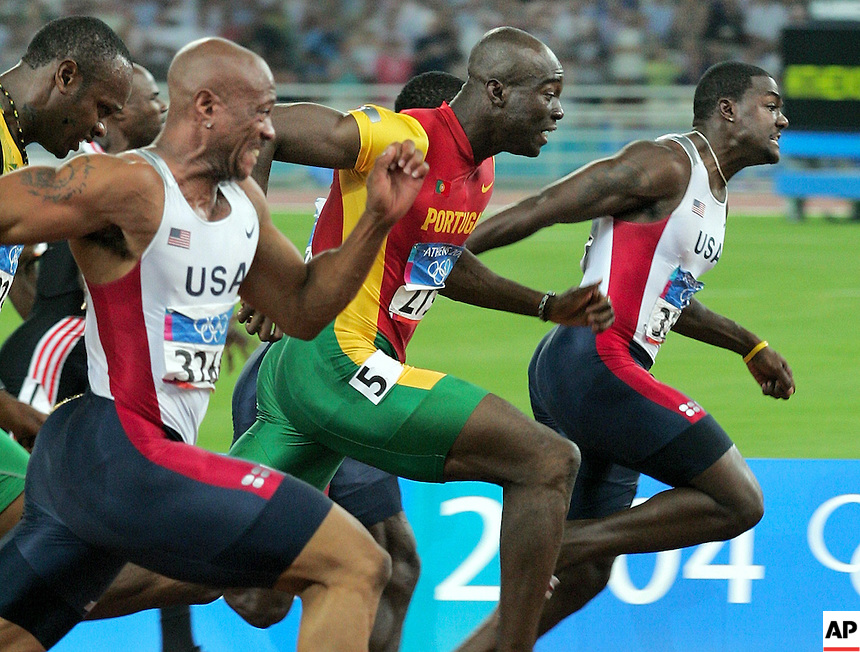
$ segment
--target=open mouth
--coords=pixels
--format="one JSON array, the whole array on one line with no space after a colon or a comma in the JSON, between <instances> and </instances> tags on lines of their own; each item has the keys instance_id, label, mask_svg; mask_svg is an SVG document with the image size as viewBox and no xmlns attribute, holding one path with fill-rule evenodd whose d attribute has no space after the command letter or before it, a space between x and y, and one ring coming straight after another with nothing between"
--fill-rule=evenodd
<instances>
[{"instance_id":1,"label":"open mouth","mask_svg":"<svg viewBox=\"0 0 860 652\"><path fill-rule=\"evenodd\" d=\"M540 134L543 142L545 144L548 142L549 134L557 129L556 127L552 127L545 129L541 130Z\"/></svg>"}]
</instances>

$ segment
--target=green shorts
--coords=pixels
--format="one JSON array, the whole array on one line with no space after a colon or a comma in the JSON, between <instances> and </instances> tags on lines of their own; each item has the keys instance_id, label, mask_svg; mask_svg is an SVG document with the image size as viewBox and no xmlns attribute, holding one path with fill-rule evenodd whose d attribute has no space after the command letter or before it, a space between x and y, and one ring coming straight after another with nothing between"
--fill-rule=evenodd
<instances>
[{"instance_id":1,"label":"green shorts","mask_svg":"<svg viewBox=\"0 0 860 652\"><path fill-rule=\"evenodd\" d=\"M2 431L0 431L0 512L4 511L24 490L25 477L29 456L26 450Z\"/></svg>"},{"instance_id":2,"label":"green shorts","mask_svg":"<svg viewBox=\"0 0 860 652\"><path fill-rule=\"evenodd\" d=\"M488 392L462 380L444 374L399 364L388 341L379 335L375 343L381 353L371 348L348 355L341 346L331 325L311 342L285 338L271 347L261 365L257 383L258 418L256 422L231 448L230 455L258 462L291 474L321 489L326 486L346 456L399 476L422 481L442 482L445 459L466 421Z\"/></svg>"}]
</instances>

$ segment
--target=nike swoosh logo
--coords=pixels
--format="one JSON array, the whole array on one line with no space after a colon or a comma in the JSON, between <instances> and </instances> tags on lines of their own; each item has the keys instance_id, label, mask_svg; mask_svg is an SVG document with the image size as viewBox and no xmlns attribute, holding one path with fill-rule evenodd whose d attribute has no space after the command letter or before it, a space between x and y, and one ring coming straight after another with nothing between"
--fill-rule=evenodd
<instances>
[{"instance_id":1,"label":"nike swoosh logo","mask_svg":"<svg viewBox=\"0 0 860 652\"><path fill-rule=\"evenodd\" d=\"M491 189L494 184L494 181L487 185L486 186L482 184L481 189L482 193L486 193L487 192Z\"/></svg>"},{"instance_id":2,"label":"nike swoosh logo","mask_svg":"<svg viewBox=\"0 0 860 652\"><path fill-rule=\"evenodd\" d=\"M256 227L256 225L252 225L250 232L246 230L245 233L246 237L249 239L252 237L255 231Z\"/></svg>"}]
</instances>

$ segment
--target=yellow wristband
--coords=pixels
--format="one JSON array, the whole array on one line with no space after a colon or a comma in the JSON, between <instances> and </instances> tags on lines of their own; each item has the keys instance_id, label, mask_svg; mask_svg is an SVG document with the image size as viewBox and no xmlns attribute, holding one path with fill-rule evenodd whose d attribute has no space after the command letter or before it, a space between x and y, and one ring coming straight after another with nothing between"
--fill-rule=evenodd
<instances>
[{"instance_id":1,"label":"yellow wristband","mask_svg":"<svg viewBox=\"0 0 860 652\"><path fill-rule=\"evenodd\" d=\"M766 340L762 340L749 351L749 353L744 356L743 361L748 364L760 351L768 346L768 342Z\"/></svg>"}]
</instances>

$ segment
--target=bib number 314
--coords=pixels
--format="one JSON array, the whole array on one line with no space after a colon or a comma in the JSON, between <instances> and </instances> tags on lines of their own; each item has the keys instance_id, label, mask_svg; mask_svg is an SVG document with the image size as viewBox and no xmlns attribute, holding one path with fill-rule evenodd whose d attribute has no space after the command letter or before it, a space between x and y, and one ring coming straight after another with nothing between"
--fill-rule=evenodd
<instances>
[{"instance_id":1,"label":"bib number 314","mask_svg":"<svg viewBox=\"0 0 860 652\"><path fill-rule=\"evenodd\" d=\"M380 350L377 350L367 359L350 380L349 384L374 404L378 405L394 386L402 373L403 365Z\"/></svg>"}]
</instances>

